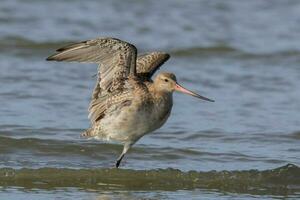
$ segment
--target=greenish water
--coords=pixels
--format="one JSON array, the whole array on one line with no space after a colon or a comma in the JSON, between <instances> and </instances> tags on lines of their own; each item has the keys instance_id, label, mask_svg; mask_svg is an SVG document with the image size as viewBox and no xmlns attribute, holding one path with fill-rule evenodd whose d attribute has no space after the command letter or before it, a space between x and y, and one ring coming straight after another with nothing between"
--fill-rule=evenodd
<instances>
[{"instance_id":1,"label":"greenish water","mask_svg":"<svg viewBox=\"0 0 300 200\"><path fill-rule=\"evenodd\" d=\"M227 1L209 0L164 0L159 2L147 0L104 1L56 0L51 1L35 0L2 0L0 4L0 181L0 199L191 199L268 199L300 199L299 183L300 149L300 89L299 85L300 75L299 61L300 49L300 1L262 0L245 1L231 0ZM87 110L95 80L96 65L45 62L45 58L58 48L69 43L94 38L101 36L113 36L136 44L140 52L156 50L170 52L171 58L160 70L175 72L179 83L197 92L215 99L216 103L205 103L180 94L174 94L174 106L170 119L162 128L142 138L127 155L120 170L113 169L115 161L122 149L122 145L82 139L78 135L88 127Z\"/></svg>"},{"instance_id":2,"label":"greenish water","mask_svg":"<svg viewBox=\"0 0 300 200\"><path fill-rule=\"evenodd\" d=\"M201 172L193 171L183 172L179 170L170 168L166 169L146 170L116 169L81 169L51 168L29 169L24 168L20 169L2 168L0 171L0 182L3 187L17 186L28 189L45 189L49 190L59 188L64 188L68 187L77 188L88 190L105 190L112 191L116 190L133 191L155 191L157 190L168 191L206 189L216 190L221 192L244 193L259 195L266 195L270 194L277 195L286 195L300 193L300 168L294 165L287 165L282 167L270 170L258 171L260 170L226 171L215 171Z\"/></svg>"}]
</instances>

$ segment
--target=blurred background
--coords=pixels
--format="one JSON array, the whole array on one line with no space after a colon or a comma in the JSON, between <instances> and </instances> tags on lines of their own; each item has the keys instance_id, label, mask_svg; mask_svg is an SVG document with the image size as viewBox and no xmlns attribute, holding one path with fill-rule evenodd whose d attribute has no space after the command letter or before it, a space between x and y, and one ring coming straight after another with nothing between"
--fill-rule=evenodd
<instances>
[{"instance_id":1,"label":"blurred background","mask_svg":"<svg viewBox=\"0 0 300 200\"><path fill-rule=\"evenodd\" d=\"M228 0L164 0L160 1L140 0L90 0L86 1L74 0L0 0L0 132L0 170L27 168L65 168L78 169L101 168L110 170L122 149L121 145L81 139L78 134L89 127L87 110L91 94L96 80L93 76L98 66L86 64L45 62L45 58L52 54L57 48L74 42L106 36L119 38L135 45L141 53L149 51L165 51L171 54L171 58L160 70L175 72L179 83L217 101L213 103L202 102L189 96L176 94L172 114L167 123L160 129L142 138L134 147L125 159L122 168L134 170L130 176L134 178L135 170L146 170L145 173L161 168L174 168L184 173L191 170L202 172L213 170L267 170L283 166L289 163L299 166L300 162L300 66L300 2L296 0L254 0L250 1ZM67 188L60 190L26 190L12 187L1 189L0 198L11 199L26 197L30 199L50 199L54 198L71 199L192 199L201 196L207 199L241 199L298 198L300 193L298 184L297 192L284 192L247 195L247 192L227 193L196 188L192 190L162 189L158 191L125 190L121 188L91 191L81 189ZM299 171L291 176L299 177Z\"/></svg>"}]
</instances>

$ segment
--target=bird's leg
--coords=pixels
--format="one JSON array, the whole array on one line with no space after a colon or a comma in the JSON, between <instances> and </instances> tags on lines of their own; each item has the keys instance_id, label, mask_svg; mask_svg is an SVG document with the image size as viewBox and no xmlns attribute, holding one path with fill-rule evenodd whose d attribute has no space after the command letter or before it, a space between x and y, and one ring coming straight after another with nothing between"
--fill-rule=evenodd
<instances>
[{"instance_id":1,"label":"bird's leg","mask_svg":"<svg viewBox=\"0 0 300 200\"><path fill-rule=\"evenodd\" d=\"M121 161L125 155L125 154L122 153L117 160L116 165L115 164L116 168L118 168L121 162Z\"/></svg>"},{"instance_id":2,"label":"bird's leg","mask_svg":"<svg viewBox=\"0 0 300 200\"><path fill-rule=\"evenodd\" d=\"M131 145L130 143L125 143L124 146L123 150L121 154L118 158L115 166L117 167L115 168L118 168L123 158L129 149L130 149Z\"/></svg>"}]
</instances>

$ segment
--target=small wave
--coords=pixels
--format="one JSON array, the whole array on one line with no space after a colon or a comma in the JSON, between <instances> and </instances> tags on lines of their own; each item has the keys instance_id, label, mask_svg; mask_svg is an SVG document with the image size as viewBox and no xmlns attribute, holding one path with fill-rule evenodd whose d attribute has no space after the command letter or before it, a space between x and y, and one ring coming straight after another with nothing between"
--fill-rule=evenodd
<instances>
[{"instance_id":1,"label":"small wave","mask_svg":"<svg viewBox=\"0 0 300 200\"><path fill-rule=\"evenodd\" d=\"M101 156L106 155L111 155L111 152L119 152L123 149L123 145L115 143L104 143L100 141L93 140L55 140L49 139L27 138L15 138L0 136L0 153L6 153L24 151L35 153L40 152L46 152L49 154L62 155L71 155L91 157L95 157L95 152L101 152ZM252 160L257 158L242 154L238 152L217 153L206 151L200 151L196 149L179 148L169 147L138 146L131 149L131 152L138 155L148 155L148 159L152 158L156 160L177 159L189 157L191 158L200 156L207 157L206 159L212 159L212 157L218 157L218 159L226 159L230 158L241 159L245 159Z\"/></svg>"},{"instance_id":2,"label":"small wave","mask_svg":"<svg viewBox=\"0 0 300 200\"><path fill-rule=\"evenodd\" d=\"M171 54L177 56L185 56L183 57L190 56L194 56L204 54L222 54L238 52L239 50L229 46L221 45L219 46L201 47L193 47L180 49L176 49L171 51Z\"/></svg>"},{"instance_id":3,"label":"small wave","mask_svg":"<svg viewBox=\"0 0 300 200\"><path fill-rule=\"evenodd\" d=\"M8 37L2 38L0 40L0 52L4 54L13 52L19 56L34 56L43 54L47 55L54 50L64 45L65 44L69 44L74 42L66 41L50 41L42 42L34 41L24 38L20 37L16 37L10 36L12 37Z\"/></svg>"},{"instance_id":4,"label":"small wave","mask_svg":"<svg viewBox=\"0 0 300 200\"><path fill-rule=\"evenodd\" d=\"M290 57L299 56L300 50L295 49L285 50L270 52L271 51L261 52L251 51L239 48L233 47L229 45L223 44L218 44L210 46L192 46L184 48L180 48L168 50L174 56L181 57L185 57L206 56L210 55L214 56L219 55L225 55L236 56L241 59L262 58L266 58ZM52 52L53 54L53 50L65 45L73 43L78 41L55 40L51 41L35 41L25 38L18 36L12 36L8 37L0 38L0 52L4 53L13 51L19 55L31 55L30 52L34 52L33 56L41 53L47 55Z\"/></svg>"},{"instance_id":5,"label":"small wave","mask_svg":"<svg viewBox=\"0 0 300 200\"><path fill-rule=\"evenodd\" d=\"M22 169L0 168L0 182L2 186L17 186L27 188L36 188L49 189L59 187L74 187L86 189L106 189L145 190L166 190L164 191L203 189L216 189L221 191L225 191L241 193L262 194L273 194L282 195L300 193L300 168L294 164L289 164L275 169L260 171L256 170L238 171L219 171L199 172L195 171L183 172L177 169L138 170L106 168L100 169L76 169L58 168Z\"/></svg>"},{"instance_id":6,"label":"small wave","mask_svg":"<svg viewBox=\"0 0 300 200\"><path fill-rule=\"evenodd\" d=\"M300 140L300 131L295 132L291 133L288 137L292 138L290 139Z\"/></svg>"},{"instance_id":7,"label":"small wave","mask_svg":"<svg viewBox=\"0 0 300 200\"><path fill-rule=\"evenodd\" d=\"M100 145L96 142L89 141L83 140L85 141L58 140L45 139L29 138L13 138L0 136L0 152L14 152L20 150L24 151L28 150L34 152L62 153L65 154L89 155L93 152L102 152L118 150L119 152L122 148L122 146L115 144L103 143Z\"/></svg>"},{"instance_id":8,"label":"small wave","mask_svg":"<svg viewBox=\"0 0 300 200\"><path fill-rule=\"evenodd\" d=\"M64 44L75 43L71 41L48 41L42 42L30 40L22 37L12 36L8 37L2 38L1 37L0 42L1 49L9 47L27 48L30 49L43 49L56 48L60 47Z\"/></svg>"},{"instance_id":9,"label":"small wave","mask_svg":"<svg viewBox=\"0 0 300 200\"><path fill-rule=\"evenodd\" d=\"M14 152L25 152L23 151L31 152L34 154L41 152L47 152L47 154L54 154L58 156L70 155L91 157L94 158L102 158L106 155L110 156L112 152L118 153L122 151L123 145L115 143L104 143L100 141L93 140L55 140L49 139L27 138L15 138L0 136L0 153L4 154ZM161 148L137 146L133 148L132 147L131 152L135 154L147 155L156 160L160 159L162 160L171 159L175 159L184 158L188 156L206 155L210 156L213 155L217 156L222 154L215 154L208 152L200 152L196 150L167 147L161 147ZM101 152L101 154L95 154L95 152Z\"/></svg>"},{"instance_id":10,"label":"small wave","mask_svg":"<svg viewBox=\"0 0 300 200\"><path fill-rule=\"evenodd\" d=\"M171 52L172 55L180 57L188 57L203 56L207 56L211 55L212 56L220 55L227 56L225 55L233 56L237 57L241 59L266 58L270 59L271 58L286 57L290 57L299 56L300 52L299 50L287 50L281 51L267 52L256 52L248 51L229 46L223 45L214 45L216 46L200 47L190 47L179 49L173 49Z\"/></svg>"}]
</instances>

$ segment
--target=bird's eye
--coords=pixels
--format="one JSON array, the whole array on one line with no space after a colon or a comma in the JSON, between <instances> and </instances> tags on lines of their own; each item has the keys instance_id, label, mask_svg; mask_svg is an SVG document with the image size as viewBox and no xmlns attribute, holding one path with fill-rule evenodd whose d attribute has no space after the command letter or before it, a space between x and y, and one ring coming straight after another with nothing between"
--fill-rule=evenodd
<instances>
[{"instance_id":1,"label":"bird's eye","mask_svg":"<svg viewBox=\"0 0 300 200\"><path fill-rule=\"evenodd\" d=\"M165 82L168 82L168 79L165 79Z\"/></svg>"}]
</instances>

